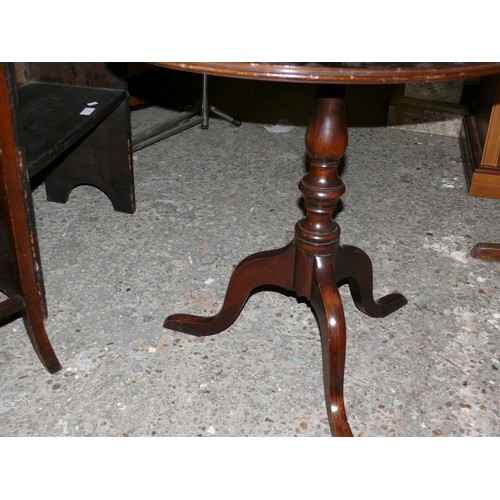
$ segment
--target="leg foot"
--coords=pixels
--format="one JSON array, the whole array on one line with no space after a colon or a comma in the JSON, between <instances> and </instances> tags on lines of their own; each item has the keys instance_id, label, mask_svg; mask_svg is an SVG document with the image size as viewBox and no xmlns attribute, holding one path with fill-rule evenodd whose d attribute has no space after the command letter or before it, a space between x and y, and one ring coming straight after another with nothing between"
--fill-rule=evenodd
<instances>
[{"instance_id":1,"label":"leg foot","mask_svg":"<svg viewBox=\"0 0 500 500\"><path fill-rule=\"evenodd\" d=\"M384 317L407 304L407 299L399 293L395 292L387 295L377 300L373 298L373 267L370 259L366 253L357 247L345 245L340 245L337 252L335 264L335 275L337 284L347 281L354 302L357 308L366 314L371 317Z\"/></svg>"},{"instance_id":2,"label":"leg foot","mask_svg":"<svg viewBox=\"0 0 500 500\"><path fill-rule=\"evenodd\" d=\"M235 269L230 280L223 305L219 313L211 317L204 317L181 314L175 314L166 318L163 327L198 336L213 335L226 329L236 320L252 291L261 286L275 286L289 290L293 287L293 266L295 251L294 245L290 244L281 249L258 253L244 259Z\"/></svg>"},{"instance_id":3,"label":"leg foot","mask_svg":"<svg viewBox=\"0 0 500 500\"><path fill-rule=\"evenodd\" d=\"M49 373L53 374L62 369L62 367L52 347L49 339L46 333L43 317L37 306L31 306L28 304L23 312L23 321L30 340L36 353L43 365Z\"/></svg>"},{"instance_id":4,"label":"leg foot","mask_svg":"<svg viewBox=\"0 0 500 500\"><path fill-rule=\"evenodd\" d=\"M471 257L482 260L489 261L500 262L500 243L477 243L473 248L470 253Z\"/></svg>"},{"instance_id":5,"label":"leg foot","mask_svg":"<svg viewBox=\"0 0 500 500\"><path fill-rule=\"evenodd\" d=\"M344 404L343 389L346 346L346 327L342 303L335 282L333 271L333 256L317 256L311 294L311 304L317 316L320 328L322 348L324 384L328 416L332 435L339 437L349 437L353 435L348 422Z\"/></svg>"}]
</instances>

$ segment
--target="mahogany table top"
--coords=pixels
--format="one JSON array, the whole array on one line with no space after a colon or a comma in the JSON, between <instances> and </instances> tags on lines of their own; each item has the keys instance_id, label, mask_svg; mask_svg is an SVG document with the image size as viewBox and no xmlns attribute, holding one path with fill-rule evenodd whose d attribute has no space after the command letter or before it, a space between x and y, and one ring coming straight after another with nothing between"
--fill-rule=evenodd
<instances>
[{"instance_id":1,"label":"mahogany table top","mask_svg":"<svg viewBox=\"0 0 500 500\"><path fill-rule=\"evenodd\" d=\"M334 84L387 84L442 80L465 79L487 76L493 74L500 73L500 62L449 63L407 62L372 63L358 62L351 63L345 62L304 62L300 63L276 62L159 62L153 64L161 66L187 71L211 75L260 80Z\"/></svg>"}]
</instances>

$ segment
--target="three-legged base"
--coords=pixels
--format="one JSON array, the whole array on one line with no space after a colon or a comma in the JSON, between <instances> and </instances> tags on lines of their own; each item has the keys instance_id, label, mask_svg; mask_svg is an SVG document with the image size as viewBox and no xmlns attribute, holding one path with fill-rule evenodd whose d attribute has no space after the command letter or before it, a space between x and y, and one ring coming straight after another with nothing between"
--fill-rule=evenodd
<instances>
[{"instance_id":1,"label":"three-legged base","mask_svg":"<svg viewBox=\"0 0 500 500\"><path fill-rule=\"evenodd\" d=\"M355 247L339 245L340 229L333 216L338 200L345 190L344 184L338 175L338 168L347 148L347 126L345 118L344 88L340 86L319 86L314 108L306 133L306 147L310 169L298 185L303 197L306 216L296 224L294 241L282 249L258 253L243 260L236 268L229 282L225 300L219 313L211 317L202 317L187 315L175 315L167 317L164 327L199 336L212 335L223 331L235 321L252 291L260 287L270 286L292 291L299 297L305 297L313 308L319 323L322 347L324 382L328 416L332 434L338 436L352 436L344 405L343 388L346 342L346 328L342 303L338 290L339 285L348 283L355 305L362 311L372 317L384 317L407 303L406 299L399 293L392 293L378 300L373 299L373 274L371 261L365 252Z\"/></svg>"},{"instance_id":2,"label":"three-legged base","mask_svg":"<svg viewBox=\"0 0 500 500\"><path fill-rule=\"evenodd\" d=\"M285 247L277 250L258 253L244 259L235 269L230 280L223 305L219 313L211 317L203 317L181 314L170 315L164 322L164 327L198 336L213 335L226 329L236 320L250 295L257 288L267 286L277 287L294 292L299 296L308 299L317 316L321 336L325 393L327 405L327 411L332 434L336 436L352 436L345 410L343 392L346 339L345 321L342 303L337 288L343 284L348 284L354 301L359 310L373 317L384 317L407 303L405 297L398 293L392 293L378 300L373 299L373 275L371 261L365 252L353 246L337 246L334 253L312 255L301 250L295 241Z\"/></svg>"}]
</instances>

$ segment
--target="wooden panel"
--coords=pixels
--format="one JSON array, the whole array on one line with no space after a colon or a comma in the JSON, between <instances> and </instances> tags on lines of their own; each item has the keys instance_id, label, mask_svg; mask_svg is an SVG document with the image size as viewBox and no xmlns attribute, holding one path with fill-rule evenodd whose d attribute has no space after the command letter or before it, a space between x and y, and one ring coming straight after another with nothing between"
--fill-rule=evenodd
<instances>
[{"instance_id":1,"label":"wooden panel","mask_svg":"<svg viewBox=\"0 0 500 500\"><path fill-rule=\"evenodd\" d=\"M495 101L495 98L497 90L498 79L497 75L492 76L481 79L476 103L473 115L481 149L485 142L488 131L492 106Z\"/></svg>"},{"instance_id":2,"label":"wooden panel","mask_svg":"<svg viewBox=\"0 0 500 500\"><path fill-rule=\"evenodd\" d=\"M0 315L3 319L17 312L21 312L26 330L34 349L42 363L51 374L59 370L61 366L55 354L45 331L44 318L45 313L43 295L43 284L38 256L37 238L34 220L31 192L22 143L22 133L17 114L16 88L13 65L0 63L0 199L2 207L3 240L1 254L8 256L7 265L2 268L11 273L10 283L3 283L9 290L9 298L0 305ZM1 280L7 280L7 276L3 275ZM13 293L17 289L20 293Z\"/></svg>"},{"instance_id":3,"label":"wooden panel","mask_svg":"<svg viewBox=\"0 0 500 500\"><path fill-rule=\"evenodd\" d=\"M489 124L486 137L485 139L484 148L481 164L489 166L500 166L500 86L497 79L496 91L494 100L491 109Z\"/></svg>"},{"instance_id":4,"label":"wooden panel","mask_svg":"<svg viewBox=\"0 0 500 500\"><path fill-rule=\"evenodd\" d=\"M130 136L130 127L128 103L125 99L103 122L63 155L64 159L49 174L45 179L45 184L48 200L62 203L66 202L72 189L83 184L94 186L104 192L109 198L115 210L130 214L135 212L135 196L131 147L131 142L125 139Z\"/></svg>"},{"instance_id":5,"label":"wooden panel","mask_svg":"<svg viewBox=\"0 0 500 500\"><path fill-rule=\"evenodd\" d=\"M500 80L497 76L482 79L478 103L474 114L463 119L460 142L468 191L471 196L478 196L494 198L500 198Z\"/></svg>"},{"instance_id":6,"label":"wooden panel","mask_svg":"<svg viewBox=\"0 0 500 500\"><path fill-rule=\"evenodd\" d=\"M500 169L498 168L494 169L486 167L480 167L475 170L472 177L469 193L472 196L479 196L493 198L500 198Z\"/></svg>"},{"instance_id":7,"label":"wooden panel","mask_svg":"<svg viewBox=\"0 0 500 500\"><path fill-rule=\"evenodd\" d=\"M57 83L62 84L117 89L125 90L127 85L126 80L126 63L106 63L64 62L36 63L30 62L26 63L26 77L28 81L33 82Z\"/></svg>"}]
</instances>

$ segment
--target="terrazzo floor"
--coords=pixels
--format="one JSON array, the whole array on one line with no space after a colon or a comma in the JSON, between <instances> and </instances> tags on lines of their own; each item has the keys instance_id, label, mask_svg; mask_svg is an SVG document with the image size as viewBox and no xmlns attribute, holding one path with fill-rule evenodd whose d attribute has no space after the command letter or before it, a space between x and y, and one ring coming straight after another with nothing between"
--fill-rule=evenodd
<instances>
[{"instance_id":1,"label":"terrazzo floor","mask_svg":"<svg viewBox=\"0 0 500 500\"><path fill-rule=\"evenodd\" d=\"M308 304L268 290L251 296L236 324L215 337L197 338L162 328L164 317L177 311L211 315L219 309L233 267L249 254L282 246L290 241L295 222L303 217L297 184L305 171L304 143L305 123L297 123L285 133L274 133L265 127L278 123L275 115L266 122L244 121L239 129L214 118L208 130L194 128L134 153L137 211L132 215L114 212L106 195L86 185L75 189L66 205L46 202L43 186L33 193L49 311L46 329L64 369L50 376L35 357L20 319L3 326L0 338L0 436L228 436L330 436L323 391L319 330ZM355 308L346 287L341 288L347 322L346 409L355 437L422 436L499 436L500 298L500 264L471 259L468 252L478 241L500 241L499 200L475 198L467 196L458 139L378 126L352 126L342 176L347 188L336 218L342 229L341 242L363 248L373 260L376 297L398 290L409 299L406 306L384 319L368 318ZM175 113L155 106L132 112L133 134Z\"/></svg>"}]
</instances>

